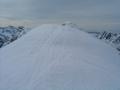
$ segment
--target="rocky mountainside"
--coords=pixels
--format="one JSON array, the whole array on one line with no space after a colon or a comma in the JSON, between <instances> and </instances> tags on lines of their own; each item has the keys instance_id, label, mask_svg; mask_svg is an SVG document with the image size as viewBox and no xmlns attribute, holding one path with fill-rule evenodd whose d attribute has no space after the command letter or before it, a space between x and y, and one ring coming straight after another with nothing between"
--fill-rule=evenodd
<instances>
[{"instance_id":1,"label":"rocky mountainside","mask_svg":"<svg viewBox=\"0 0 120 90\"><path fill-rule=\"evenodd\" d=\"M117 49L119 52L120 50L120 33L115 33L107 31L102 31L104 32L87 32L92 35L98 39L103 41L108 44L109 44L113 47Z\"/></svg>"},{"instance_id":2,"label":"rocky mountainside","mask_svg":"<svg viewBox=\"0 0 120 90\"><path fill-rule=\"evenodd\" d=\"M0 47L2 47L14 41L26 33L28 31L22 26L17 27L11 26L7 26L9 27L0 27Z\"/></svg>"}]
</instances>

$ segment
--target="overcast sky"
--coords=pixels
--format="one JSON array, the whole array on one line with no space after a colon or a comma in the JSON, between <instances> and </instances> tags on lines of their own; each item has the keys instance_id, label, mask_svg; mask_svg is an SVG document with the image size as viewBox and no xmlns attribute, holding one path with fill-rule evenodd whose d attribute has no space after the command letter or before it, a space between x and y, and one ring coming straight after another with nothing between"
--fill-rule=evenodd
<instances>
[{"instance_id":1,"label":"overcast sky","mask_svg":"<svg viewBox=\"0 0 120 90\"><path fill-rule=\"evenodd\" d=\"M21 20L25 21L26 20L27 22L31 20L32 21L34 21L42 23L61 23L65 21L70 21L78 24L82 26L81 27L88 29L120 29L120 0L0 0L0 20L1 22L1 18L5 24L6 23L8 22L6 19L9 19L9 22L11 21ZM4 19L6 20L3 20Z\"/></svg>"}]
</instances>

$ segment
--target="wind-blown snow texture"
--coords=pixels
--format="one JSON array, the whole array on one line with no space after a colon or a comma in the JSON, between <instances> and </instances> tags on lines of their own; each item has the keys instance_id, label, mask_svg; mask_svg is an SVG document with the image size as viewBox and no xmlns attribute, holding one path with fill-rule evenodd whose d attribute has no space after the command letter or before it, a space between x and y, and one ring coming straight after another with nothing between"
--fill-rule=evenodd
<instances>
[{"instance_id":1,"label":"wind-blown snow texture","mask_svg":"<svg viewBox=\"0 0 120 90\"><path fill-rule=\"evenodd\" d=\"M75 28L69 27L71 26L53 25L43 25L31 31L20 39L1 49L0 54L0 90L119 90L120 88L120 58L115 50L105 44L85 33Z\"/></svg>"}]
</instances>

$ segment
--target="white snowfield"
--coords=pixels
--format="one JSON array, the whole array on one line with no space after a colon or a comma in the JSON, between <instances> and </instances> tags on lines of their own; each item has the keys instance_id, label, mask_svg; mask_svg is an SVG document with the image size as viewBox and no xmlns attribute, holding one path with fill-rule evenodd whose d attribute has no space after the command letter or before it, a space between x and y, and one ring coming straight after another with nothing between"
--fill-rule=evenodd
<instances>
[{"instance_id":1,"label":"white snowfield","mask_svg":"<svg viewBox=\"0 0 120 90\"><path fill-rule=\"evenodd\" d=\"M118 53L113 49L109 46L94 38L82 31L81 31L74 27L58 25L43 25L29 32L29 33L18 40L0 50L0 90L120 90L120 56L116 54Z\"/></svg>"}]
</instances>

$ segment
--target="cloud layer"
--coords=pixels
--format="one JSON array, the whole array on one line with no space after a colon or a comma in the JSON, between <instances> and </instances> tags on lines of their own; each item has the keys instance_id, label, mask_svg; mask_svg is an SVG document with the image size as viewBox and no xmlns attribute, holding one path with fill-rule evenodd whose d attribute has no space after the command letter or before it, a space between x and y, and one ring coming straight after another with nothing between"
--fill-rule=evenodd
<instances>
[{"instance_id":1,"label":"cloud layer","mask_svg":"<svg viewBox=\"0 0 120 90\"><path fill-rule=\"evenodd\" d=\"M91 27L92 30L92 28L101 27L112 26L120 23L120 10L119 12L120 4L120 0L0 0L0 18L4 18L19 19L24 19L35 20L47 23L48 22L55 22L57 23L65 21L72 21L77 23L83 26L84 27Z\"/></svg>"}]
</instances>

